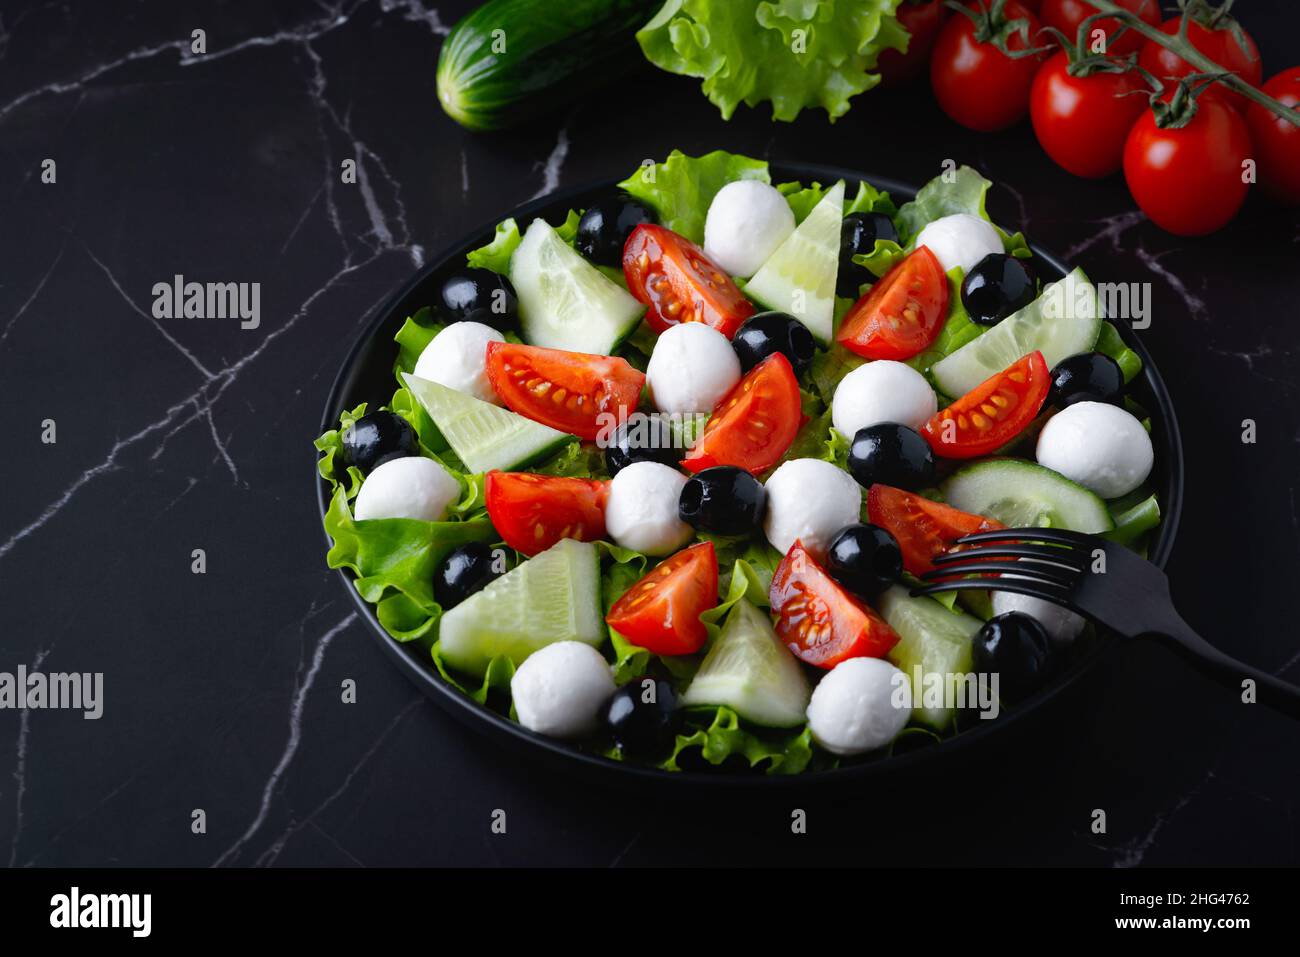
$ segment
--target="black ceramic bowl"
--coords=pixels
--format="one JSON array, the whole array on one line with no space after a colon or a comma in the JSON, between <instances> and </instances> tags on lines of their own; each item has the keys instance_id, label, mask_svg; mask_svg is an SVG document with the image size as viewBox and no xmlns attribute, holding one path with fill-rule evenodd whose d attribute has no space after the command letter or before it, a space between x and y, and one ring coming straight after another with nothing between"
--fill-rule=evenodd
<instances>
[{"instance_id":1,"label":"black ceramic bowl","mask_svg":"<svg viewBox=\"0 0 1300 957\"><path fill-rule=\"evenodd\" d=\"M525 756L549 758L574 770L630 785L661 784L671 787L769 788L833 783L892 774L948 759L959 749L966 749L1038 711L1092 667L1098 655L1086 656L1056 681L994 722L985 723L932 745L887 758L791 776L716 771L670 772L609 760L561 741L534 734L505 716L479 705L443 680L433 666L426 651L394 641L379 625L374 607L359 597L348 570L339 570L340 580L382 649L423 692L465 724ZM466 252L490 242L495 226L493 221L433 258L416 276L368 318L346 358L326 402L320 431L335 428L342 412L362 402L386 401L394 389L391 369L395 353L393 338L407 316L432 303L440 281L450 272L464 266ZM1163 517L1150 548L1150 558L1163 568L1171 552L1179 520L1183 490L1183 457L1177 420L1168 393L1150 355L1127 324L1118 323L1120 334L1143 361L1143 372L1129 385L1129 393L1150 412L1156 457L1151 481L1159 495ZM916 187L850 170L798 163L772 163L773 182L792 181L832 183L843 177L852 188L861 179L889 192L898 202L915 196ZM512 216L525 223L539 216L558 223L570 209L581 209L612 189L615 179L555 193L501 214L500 219ZM1034 245L1035 261L1044 283L1063 277L1070 269L1058 257ZM322 520L328 503L328 486L316 481Z\"/></svg>"}]
</instances>

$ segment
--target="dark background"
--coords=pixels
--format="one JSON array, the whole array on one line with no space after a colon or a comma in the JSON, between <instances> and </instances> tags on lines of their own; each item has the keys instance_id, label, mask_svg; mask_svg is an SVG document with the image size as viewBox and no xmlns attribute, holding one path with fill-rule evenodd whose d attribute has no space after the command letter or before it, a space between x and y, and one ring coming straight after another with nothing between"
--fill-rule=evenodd
<instances>
[{"instance_id":1,"label":"dark background","mask_svg":"<svg viewBox=\"0 0 1300 957\"><path fill-rule=\"evenodd\" d=\"M1072 696L1023 731L981 746L964 762L852 789L662 799L603 787L519 760L453 722L390 666L324 559L310 449L328 387L362 318L439 249L540 192L632 170L643 158L722 147L765 157L836 164L921 183L948 157L977 166L996 183L993 217L1085 267L1095 280L1152 282L1155 320L1145 336L1178 406L1188 461L1187 501L1171 571L1182 613L1216 643L1269 670L1299 679L1296 352L1300 223L1255 195L1234 225L1207 240L1172 239L1134 213L1121 178L1085 183L1052 166L1025 126L997 136L970 134L940 115L927 90L868 93L832 128L818 112L787 125L745 108L725 124L692 81L649 72L529 130L470 136L442 115L434 96L434 62L447 29L469 6L462 2L7 2L0 3L0 372L7 452L0 509L0 670L104 671L105 716L96 723L69 712L0 713L0 864L306 865L764 863L1294 864L1299 860L1297 726L1214 687L1158 646L1116 647ZM152 320L152 285L179 272L189 279L262 283L262 328L243 332L234 320ZM1294 63L1300 14L1284 0L1243 0L1236 8L1263 51L1266 76ZM207 56L182 58L196 27L207 30ZM340 162L357 159L363 182L340 184ZM791 807L809 812L808 834L790 835ZM490 813L507 810L508 834L490 834ZM207 550L207 575L190 573L192 549ZM40 162L57 160L57 184L40 183ZM1243 418L1258 421L1258 443L1241 443ZM40 443L42 420L56 420L58 444ZM208 833L191 834L192 809L206 810ZM1107 811L1108 833L1090 832L1092 809ZM341 703L341 682L356 680L358 703Z\"/></svg>"}]
</instances>

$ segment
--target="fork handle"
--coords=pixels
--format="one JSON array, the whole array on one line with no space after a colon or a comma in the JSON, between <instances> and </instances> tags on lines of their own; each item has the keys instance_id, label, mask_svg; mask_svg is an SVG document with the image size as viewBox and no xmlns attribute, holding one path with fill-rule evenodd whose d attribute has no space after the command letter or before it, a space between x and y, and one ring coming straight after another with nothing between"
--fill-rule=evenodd
<instances>
[{"instance_id":1,"label":"fork handle","mask_svg":"<svg viewBox=\"0 0 1300 957\"><path fill-rule=\"evenodd\" d=\"M1198 669L1244 696L1244 681L1248 679L1255 683L1255 701L1293 718L1300 719L1300 687L1230 657L1201 637L1182 618L1177 618L1176 623L1161 629L1160 636L1186 655Z\"/></svg>"}]
</instances>

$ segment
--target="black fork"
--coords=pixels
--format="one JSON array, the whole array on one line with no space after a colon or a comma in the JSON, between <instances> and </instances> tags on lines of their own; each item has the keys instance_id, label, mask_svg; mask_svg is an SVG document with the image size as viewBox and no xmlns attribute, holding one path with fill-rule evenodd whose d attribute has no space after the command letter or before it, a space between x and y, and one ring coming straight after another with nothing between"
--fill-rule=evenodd
<instances>
[{"instance_id":1,"label":"black fork","mask_svg":"<svg viewBox=\"0 0 1300 957\"><path fill-rule=\"evenodd\" d=\"M1300 719L1300 688L1227 656L1202 638L1180 617L1173 604L1167 578L1159 568L1122 546L1091 535L1060 529L1034 528L1011 528L972 534L956 540L960 548L935 557L935 568L922 576L930 585L913 590L914 595L977 589L994 589L1027 595L1059 604L1125 637L1152 636L1163 639L1190 656L1194 664L1224 684L1244 692L1247 678L1255 684L1255 700Z\"/></svg>"}]
</instances>

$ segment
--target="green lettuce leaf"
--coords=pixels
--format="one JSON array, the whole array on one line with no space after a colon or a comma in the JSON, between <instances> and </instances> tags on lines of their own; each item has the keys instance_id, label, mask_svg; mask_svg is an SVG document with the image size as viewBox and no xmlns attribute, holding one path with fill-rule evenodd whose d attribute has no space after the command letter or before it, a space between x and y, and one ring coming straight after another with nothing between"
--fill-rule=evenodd
<instances>
[{"instance_id":1,"label":"green lettuce leaf","mask_svg":"<svg viewBox=\"0 0 1300 957\"><path fill-rule=\"evenodd\" d=\"M939 334L927 350L907 360L906 363L924 374L928 374L931 367L942 359L982 334L986 329L971 320L961 298L961 289L964 273L960 266L948 271L949 297L948 315Z\"/></svg>"},{"instance_id":2,"label":"green lettuce leaf","mask_svg":"<svg viewBox=\"0 0 1300 957\"><path fill-rule=\"evenodd\" d=\"M330 483L332 491L346 484L346 499L350 500L356 497L363 480L363 475L356 467L344 464L342 458L342 436L355 422L366 414L367 404L362 403L355 408L342 414L339 427L327 431L314 441L315 448L323 453L318 460L318 471L322 478Z\"/></svg>"},{"instance_id":3,"label":"green lettuce leaf","mask_svg":"<svg viewBox=\"0 0 1300 957\"><path fill-rule=\"evenodd\" d=\"M883 49L905 50L909 36L893 15L901 0L775 0L755 3L751 0L670 0L636 36L649 61L670 72L702 79L704 92L726 120L742 101L752 108L770 100L774 119L791 122L805 107L823 107L832 122L848 110L850 98L879 84L881 76L872 72Z\"/></svg>"},{"instance_id":4,"label":"green lettuce leaf","mask_svg":"<svg viewBox=\"0 0 1300 957\"><path fill-rule=\"evenodd\" d=\"M798 774L805 770L814 757L811 734L809 727L785 732L765 731L760 735L745 728L737 714L726 706L715 709L686 712L689 734L678 734L672 754L659 766L666 771L681 771L680 760L686 752L698 748L702 757L712 765L719 765L736 754L743 757L750 767L765 767L768 774Z\"/></svg>"},{"instance_id":5,"label":"green lettuce leaf","mask_svg":"<svg viewBox=\"0 0 1300 957\"><path fill-rule=\"evenodd\" d=\"M776 188L786 199L795 215L796 223L801 223L831 187L815 182L808 186L796 181L779 184ZM882 212L892 217L898 211L887 192L878 190L866 182L859 182L856 194L850 199L846 199L843 211L844 216L864 212Z\"/></svg>"},{"instance_id":6,"label":"green lettuce leaf","mask_svg":"<svg viewBox=\"0 0 1300 957\"><path fill-rule=\"evenodd\" d=\"M905 257L906 253L900 244L892 240L883 240L877 239L870 254L857 254L852 257L853 262L866 268L878 278L882 277L895 265Z\"/></svg>"},{"instance_id":7,"label":"green lettuce leaf","mask_svg":"<svg viewBox=\"0 0 1300 957\"><path fill-rule=\"evenodd\" d=\"M718 150L699 157L690 157L675 149L663 163L642 166L619 185L626 193L655 210L662 225L698 244L703 244L705 218L712 199L723 186L736 180L753 179L768 183L770 179L766 162Z\"/></svg>"},{"instance_id":8,"label":"green lettuce leaf","mask_svg":"<svg viewBox=\"0 0 1300 957\"><path fill-rule=\"evenodd\" d=\"M500 274L508 274L510 259L522 240L522 233L518 224L513 218L508 218L497 225L493 238L488 244L470 251L467 255L467 263L472 267L487 269ZM555 227L557 234L567 243L572 244L576 234L581 215L580 211L569 210L564 222Z\"/></svg>"},{"instance_id":9,"label":"green lettuce leaf","mask_svg":"<svg viewBox=\"0 0 1300 957\"><path fill-rule=\"evenodd\" d=\"M999 233L1008 254L1023 258L1032 255L1022 233L1008 234L990 219L986 210L986 197L992 183L970 167L962 166L954 171L937 176L920 189L915 198L901 207L897 217L900 237L909 248L922 228L937 219L957 213L970 213L989 221Z\"/></svg>"}]
</instances>

